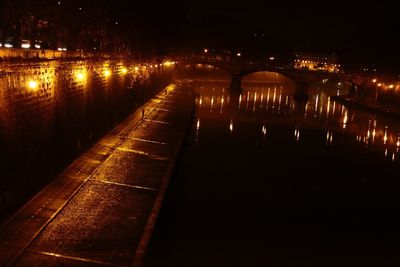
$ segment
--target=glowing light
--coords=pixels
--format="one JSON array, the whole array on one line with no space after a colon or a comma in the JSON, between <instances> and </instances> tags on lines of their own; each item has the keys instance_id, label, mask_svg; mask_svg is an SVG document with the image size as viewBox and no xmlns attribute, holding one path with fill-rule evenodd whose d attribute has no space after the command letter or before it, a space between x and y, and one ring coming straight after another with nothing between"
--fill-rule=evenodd
<instances>
[{"instance_id":1,"label":"glowing light","mask_svg":"<svg viewBox=\"0 0 400 267\"><path fill-rule=\"evenodd\" d=\"M237 53L237 56L240 57L241 57L241 53Z\"/></svg>"},{"instance_id":2,"label":"glowing light","mask_svg":"<svg viewBox=\"0 0 400 267\"><path fill-rule=\"evenodd\" d=\"M347 109L344 114L343 123L343 129L346 129L348 118L348 114Z\"/></svg>"},{"instance_id":3,"label":"glowing light","mask_svg":"<svg viewBox=\"0 0 400 267\"><path fill-rule=\"evenodd\" d=\"M196 125L196 126L195 141L198 142L199 140L199 135L200 123L200 119L198 118Z\"/></svg>"},{"instance_id":4,"label":"glowing light","mask_svg":"<svg viewBox=\"0 0 400 267\"><path fill-rule=\"evenodd\" d=\"M264 124L262 127L262 133L264 137L266 134L266 127Z\"/></svg>"},{"instance_id":5,"label":"glowing light","mask_svg":"<svg viewBox=\"0 0 400 267\"><path fill-rule=\"evenodd\" d=\"M280 108L282 100L282 88L281 88L278 100L278 111L280 111Z\"/></svg>"},{"instance_id":6,"label":"glowing light","mask_svg":"<svg viewBox=\"0 0 400 267\"><path fill-rule=\"evenodd\" d=\"M37 49L40 49L42 47L38 44L36 44L33 46Z\"/></svg>"},{"instance_id":7,"label":"glowing light","mask_svg":"<svg viewBox=\"0 0 400 267\"><path fill-rule=\"evenodd\" d=\"M224 99L224 95L223 95L221 101L221 103L220 114L224 113L223 112L223 108L225 100Z\"/></svg>"},{"instance_id":8,"label":"glowing light","mask_svg":"<svg viewBox=\"0 0 400 267\"><path fill-rule=\"evenodd\" d=\"M330 113L330 97L328 97L327 107L326 112L326 118L328 118Z\"/></svg>"},{"instance_id":9,"label":"glowing light","mask_svg":"<svg viewBox=\"0 0 400 267\"><path fill-rule=\"evenodd\" d=\"M24 44L21 44L21 48L28 49L30 48L30 44L26 43L22 43Z\"/></svg>"},{"instance_id":10,"label":"glowing light","mask_svg":"<svg viewBox=\"0 0 400 267\"><path fill-rule=\"evenodd\" d=\"M5 48L11 48L14 46L11 44L7 43L3 46L5 46Z\"/></svg>"},{"instance_id":11,"label":"glowing light","mask_svg":"<svg viewBox=\"0 0 400 267\"><path fill-rule=\"evenodd\" d=\"M377 86L380 87L383 85L380 83L378 83Z\"/></svg>"},{"instance_id":12,"label":"glowing light","mask_svg":"<svg viewBox=\"0 0 400 267\"><path fill-rule=\"evenodd\" d=\"M273 100L273 104L272 102L273 105L272 108L274 109L275 108L276 94L276 85L274 88Z\"/></svg>"},{"instance_id":13,"label":"glowing light","mask_svg":"<svg viewBox=\"0 0 400 267\"><path fill-rule=\"evenodd\" d=\"M385 126L384 136L383 139L383 143L386 145L388 137L387 135L388 127L389 126Z\"/></svg>"},{"instance_id":14,"label":"glowing light","mask_svg":"<svg viewBox=\"0 0 400 267\"><path fill-rule=\"evenodd\" d=\"M78 72L76 75L77 79L80 81L86 80L85 79L86 76L85 73L81 72Z\"/></svg>"},{"instance_id":15,"label":"glowing light","mask_svg":"<svg viewBox=\"0 0 400 267\"><path fill-rule=\"evenodd\" d=\"M139 69L139 67L137 66L133 69L136 71L140 70Z\"/></svg>"},{"instance_id":16,"label":"glowing light","mask_svg":"<svg viewBox=\"0 0 400 267\"><path fill-rule=\"evenodd\" d=\"M391 83L389 86L390 89L393 89L394 87L393 83L392 85Z\"/></svg>"},{"instance_id":17,"label":"glowing light","mask_svg":"<svg viewBox=\"0 0 400 267\"><path fill-rule=\"evenodd\" d=\"M372 143L375 143L376 130L374 127L372 134Z\"/></svg>"},{"instance_id":18,"label":"glowing light","mask_svg":"<svg viewBox=\"0 0 400 267\"><path fill-rule=\"evenodd\" d=\"M128 69L126 67L122 67L121 71L123 74L127 74L128 73Z\"/></svg>"},{"instance_id":19,"label":"glowing light","mask_svg":"<svg viewBox=\"0 0 400 267\"><path fill-rule=\"evenodd\" d=\"M327 131L326 140L327 145L330 145L328 146L332 145L333 137L333 132Z\"/></svg>"},{"instance_id":20,"label":"glowing light","mask_svg":"<svg viewBox=\"0 0 400 267\"><path fill-rule=\"evenodd\" d=\"M375 83L377 82L377 79L372 79L372 82Z\"/></svg>"},{"instance_id":21,"label":"glowing light","mask_svg":"<svg viewBox=\"0 0 400 267\"><path fill-rule=\"evenodd\" d=\"M294 133L295 140L298 142L300 138L300 128L298 127L296 127Z\"/></svg>"},{"instance_id":22,"label":"glowing light","mask_svg":"<svg viewBox=\"0 0 400 267\"><path fill-rule=\"evenodd\" d=\"M63 51L63 48L57 48L58 51Z\"/></svg>"},{"instance_id":23,"label":"glowing light","mask_svg":"<svg viewBox=\"0 0 400 267\"><path fill-rule=\"evenodd\" d=\"M230 120L229 129L230 133L234 132L233 131L233 120L232 119Z\"/></svg>"},{"instance_id":24,"label":"glowing light","mask_svg":"<svg viewBox=\"0 0 400 267\"><path fill-rule=\"evenodd\" d=\"M205 48L204 51L204 53L208 53L208 49Z\"/></svg>"},{"instance_id":25,"label":"glowing light","mask_svg":"<svg viewBox=\"0 0 400 267\"><path fill-rule=\"evenodd\" d=\"M105 69L107 70L104 70L104 76L107 77L111 76L111 71L109 69Z\"/></svg>"},{"instance_id":26,"label":"glowing light","mask_svg":"<svg viewBox=\"0 0 400 267\"><path fill-rule=\"evenodd\" d=\"M261 110L263 106L263 101L264 97L263 90L262 92L260 102L260 106Z\"/></svg>"},{"instance_id":27,"label":"glowing light","mask_svg":"<svg viewBox=\"0 0 400 267\"><path fill-rule=\"evenodd\" d=\"M39 84L38 82L34 80L30 80L30 82L29 80L27 84L29 88L29 89L34 90L36 90L38 88Z\"/></svg>"}]
</instances>

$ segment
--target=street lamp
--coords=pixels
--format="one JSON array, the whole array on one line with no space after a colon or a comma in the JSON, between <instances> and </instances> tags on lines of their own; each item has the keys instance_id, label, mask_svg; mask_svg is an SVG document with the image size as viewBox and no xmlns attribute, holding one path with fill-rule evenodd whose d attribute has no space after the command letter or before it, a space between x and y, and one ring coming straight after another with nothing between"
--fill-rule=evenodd
<instances>
[{"instance_id":1,"label":"street lamp","mask_svg":"<svg viewBox=\"0 0 400 267\"><path fill-rule=\"evenodd\" d=\"M105 69L103 73L105 77L110 77L111 75L111 71L109 69Z\"/></svg>"},{"instance_id":2,"label":"street lamp","mask_svg":"<svg viewBox=\"0 0 400 267\"><path fill-rule=\"evenodd\" d=\"M78 72L76 75L76 76L78 80L79 81L83 81L84 80L86 76L85 73L81 72Z\"/></svg>"},{"instance_id":3,"label":"street lamp","mask_svg":"<svg viewBox=\"0 0 400 267\"><path fill-rule=\"evenodd\" d=\"M34 80L29 80L31 81L28 81L27 85L29 89L31 89L32 91L36 91L34 90L38 89L39 84L38 82Z\"/></svg>"}]
</instances>

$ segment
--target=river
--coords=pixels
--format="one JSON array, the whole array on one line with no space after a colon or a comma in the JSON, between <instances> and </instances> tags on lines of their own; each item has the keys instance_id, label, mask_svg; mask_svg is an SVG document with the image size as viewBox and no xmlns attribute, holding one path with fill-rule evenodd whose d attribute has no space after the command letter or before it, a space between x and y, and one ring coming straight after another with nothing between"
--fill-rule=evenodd
<instances>
[{"instance_id":1,"label":"river","mask_svg":"<svg viewBox=\"0 0 400 267\"><path fill-rule=\"evenodd\" d=\"M338 81L310 86L308 100L294 98L294 84L280 75L269 73L260 73L248 76L242 83L242 92L229 92L227 79L206 76L186 77L186 85L196 93L196 116L182 152L152 239L144 266L346 266L398 266L400 262L398 255L400 218L399 213L400 193L399 168L400 122L343 106L331 100L329 96L347 94L349 89Z\"/></svg>"}]
</instances>

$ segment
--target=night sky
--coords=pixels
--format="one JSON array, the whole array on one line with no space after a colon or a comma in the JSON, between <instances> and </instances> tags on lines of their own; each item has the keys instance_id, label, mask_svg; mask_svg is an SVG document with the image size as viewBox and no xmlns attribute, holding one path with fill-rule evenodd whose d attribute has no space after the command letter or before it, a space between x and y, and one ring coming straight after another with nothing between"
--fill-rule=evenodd
<instances>
[{"instance_id":1,"label":"night sky","mask_svg":"<svg viewBox=\"0 0 400 267\"><path fill-rule=\"evenodd\" d=\"M206 47L216 51L240 51L244 56L264 58L273 55L281 59L295 51L337 53L343 65L366 66L375 66L379 69L399 70L400 60L398 30L400 26L396 4L388 1L373 2L367 1L358 2L350 1L322 1L318 2L302 1L295 2L250 0L242 1L214 0L194 1L174 0L168 1L154 0L150 1L142 0L76 0L0 0L0 8L14 5L14 10L3 9L1 21L5 24L20 13L21 7L28 3L23 20L32 15L47 17L65 26L78 36L81 24L90 29L90 23L94 24L101 23L109 25L108 30L133 47L135 51L147 50L154 54L184 54L200 51ZM56 11L55 15L50 15L42 10ZM87 40L96 39L96 36L87 35ZM76 38L82 41L82 36Z\"/></svg>"},{"instance_id":2,"label":"night sky","mask_svg":"<svg viewBox=\"0 0 400 267\"><path fill-rule=\"evenodd\" d=\"M396 9L393 3L377 2L372 3L364 2L356 3L352 1L343 2L331 1L322 1L315 3L300 1L293 3L246 0L238 3L231 1L151 1L139 3L127 0L116 6L116 13L125 18L125 23L130 27L140 29L141 33L146 34L161 46L171 45L176 49L200 49L206 47L235 49L254 52L263 50L267 54L301 50L319 52L338 53L344 62L397 68L400 57L398 52L399 40L397 34L400 24L396 14Z\"/></svg>"}]
</instances>

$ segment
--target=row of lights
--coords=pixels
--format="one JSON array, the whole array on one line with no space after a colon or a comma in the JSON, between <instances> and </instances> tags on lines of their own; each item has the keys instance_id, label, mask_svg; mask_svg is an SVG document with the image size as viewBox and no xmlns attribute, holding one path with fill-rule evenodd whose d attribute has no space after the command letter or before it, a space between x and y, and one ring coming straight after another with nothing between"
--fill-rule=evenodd
<instances>
[{"instance_id":1,"label":"row of lights","mask_svg":"<svg viewBox=\"0 0 400 267\"><path fill-rule=\"evenodd\" d=\"M39 85L39 82L35 80L29 80L27 83L27 87L32 90L34 90L38 89ZM76 77L78 81L84 81L86 78L86 72L84 71L79 71L76 73ZM166 62L159 64L155 64L154 66L156 67L164 65L165 66L170 66L177 63L177 62L166 61ZM111 70L109 69L104 69L103 73L104 77L110 77L112 74ZM126 75L129 71L127 67L122 67L121 69L121 73L125 75L125 73ZM139 71L139 67L135 65L134 69L135 71ZM153 68L153 65L150 65L150 68ZM146 66L143 66L143 68L146 68Z\"/></svg>"},{"instance_id":2,"label":"row of lights","mask_svg":"<svg viewBox=\"0 0 400 267\"><path fill-rule=\"evenodd\" d=\"M39 86L39 82L35 80L29 80L27 83L27 87L32 90L37 90ZM87 75L85 71L78 71L76 74L76 79L81 82L85 80ZM110 77L112 74L111 70L109 69L105 69L103 72L104 77ZM124 66L121 70L122 74L126 74L128 73L128 69L125 67Z\"/></svg>"},{"instance_id":3,"label":"row of lights","mask_svg":"<svg viewBox=\"0 0 400 267\"><path fill-rule=\"evenodd\" d=\"M203 51L206 55L209 51L207 48L204 48ZM238 57L241 57L242 56L241 52L239 52L235 55Z\"/></svg>"},{"instance_id":4,"label":"row of lights","mask_svg":"<svg viewBox=\"0 0 400 267\"><path fill-rule=\"evenodd\" d=\"M21 48L26 49L32 48L31 47L30 43L22 43L21 46ZM5 43L4 46L6 48L13 48L13 45L9 43ZM36 44L35 43L34 48L39 49L41 48L40 44ZM3 45L4 44L0 43L0 47L3 47Z\"/></svg>"},{"instance_id":5,"label":"row of lights","mask_svg":"<svg viewBox=\"0 0 400 267\"><path fill-rule=\"evenodd\" d=\"M373 80L372 78L372 82L377 84L378 87L382 87L383 84L379 82L378 81L375 77ZM389 89L393 89L394 88L394 84L389 84L388 87Z\"/></svg>"},{"instance_id":6,"label":"row of lights","mask_svg":"<svg viewBox=\"0 0 400 267\"><path fill-rule=\"evenodd\" d=\"M312 64L317 64L321 63L325 65L329 64L325 62L312 61L306 60L302 60L296 59L297 62ZM340 67L340 64L332 64L332 66L336 67Z\"/></svg>"},{"instance_id":7,"label":"row of lights","mask_svg":"<svg viewBox=\"0 0 400 267\"><path fill-rule=\"evenodd\" d=\"M31 48L31 44L29 42L25 42L21 44L21 48L24 49L29 49ZM12 48L14 47L13 44L6 42L8 43L4 43L4 45L1 42L0 44L0 48L4 46L5 49L6 48ZM41 49L41 45L37 43L32 46L36 49ZM58 47L57 50L60 51L67 51L67 48L65 47Z\"/></svg>"}]
</instances>

